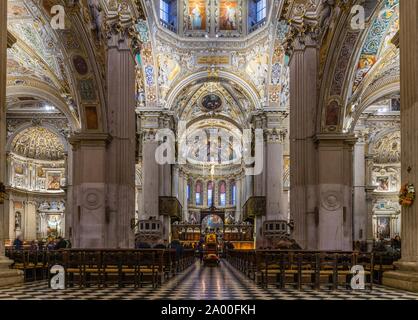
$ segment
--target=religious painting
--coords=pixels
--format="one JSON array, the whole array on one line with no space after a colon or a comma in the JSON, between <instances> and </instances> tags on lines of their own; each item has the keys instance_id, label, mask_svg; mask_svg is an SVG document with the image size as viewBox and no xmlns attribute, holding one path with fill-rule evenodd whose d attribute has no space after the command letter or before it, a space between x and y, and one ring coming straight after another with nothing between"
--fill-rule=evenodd
<instances>
[{"instance_id":1,"label":"religious painting","mask_svg":"<svg viewBox=\"0 0 418 320\"><path fill-rule=\"evenodd\" d=\"M326 126L337 126L339 122L339 117L340 109L338 104L336 101L332 101L327 107L326 112Z\"/></svg>"},{"instance_id":2,"label":"religious painting","mask_svg":"<svg viewBox=\"0 0 418 320\"><path fill-rule=\"evenodd\" d=\"M41 178L44 178L45 176L45 172L42 167L38 167L37 170L37 176Z\"/></svg>"},{"instance_id":3,"label":"religious painting","mask_svg":"<svg viewBox=\"0 0 418 320\"><path fill-rule=\"evenodd\" d=\"M401 107L400 103L400 99L398 98L395 98L391 99L391 111L400 111Z\"/></svg>"},{"instance_id":4,"label":"religious painting","mask_svg":"<svg viewBox=\"0 0 418 320\"><path fill-rule=\"evenodd\" d=\"M220 30L234 31L238 29L238 10L240 10L237 0L234 1L230 0L221 0L220 3Z\"/></svg>"},{"instance_id":5,"label":"religious painting","mask_svg":"<svg viewBox=\"0 0 418 320\"><path fill-rule=\"evenodd\" d=\"M50 238L56 238L61 235L61 215L47 215L47 237Z\"/></svg>"},{"instance_id":6,"label":"religious painting","mask_svg":"<svg viewBox=\"0 0 418 320\"><path fill-rule=\"evenodd\" d=\"M98 122L98 118L96 106L86 106L85 108L85 112L87 129L92 130L97 130L99 127Z\"/></svg>"},{"instance_id":7,"label":"religious painting","mask_svg":"<svg viewBox=\"0 0 418 320\"><path fill-rule=\"evenodd\" d=\"M15 215L15 231L17 231L21 230L22 222L22 214L20 212L16 212Z\"/></svg>"},{"instance_id":8,"label":"religious painting","mask_svg":"<svg viewBox=\"0 0 418 320\"><path fill-rule=\"evenodd\" d=\"M205 109L208 111L214 111L218 109L222 106L222 100L218 95L214 94L209 94L205 96L202 99L201 103L204 109Z\"/></svg>"},{"instance_id":9,"label":"religious painting","mask_svg":"<svg viewBox=\"0 0 418 320\"><path fill-rule=\"evenodd\" d=\"M213 214L211 214L203 218L202 223L202 230L209 231L211 230L216 231L222 229L224 224L222 219L219 215Z\"/></svg>"},{"instance_id":10,"label":"religious painting","mask_svg":"<svg viewBox=\"0 0 418 320\"><path fill-rule=\"evenodd\" d=\"M206 30L207 21L206 6L206 0L190 0L188 6L188 30L195 30L197 31Z\"/></svg>"},{"instance_id":11,"label":"religious painting","mask_svg":"<svg viewBox=\"0 0 418 320\"><path fill-rule=\"evenodd\" d=\"M384 239L389 239L390 237L390 217L378 217L377 220L377 238L379 239L383 238Z\"/></svg>"},{"instance_id":12,"label":"religious painting","mask_svg":"<svg viewBox=\"0 0 418 320\"><path fill-rule=\"evenodd\" d=\"M91 79L88 79L84 80L80 80L79 83L80 95L82 100L94 100L96 99L96 95L94 81Z\"/></svg>"},{"instance_id":13,"label":"religious painting","mask_svg":"<svg viewBox=\"0 0 418 320\"><path fill-rule=\"evenodd\" d=\"M47 189L50 190L60 190L61 173L55 172L51 172L53 173L48 173L47 184Z\"/></svg>"},{"instance_id":14,"label":"religious painting","mask_svg":"<svg viewBox=\"0 0 418 320\"><path fill-rule=\"evenodd\" d=\"M159 85L169 87L174 80L180 72L180 67L178 63L174 59L170 59L167 55L160 55L158 61L159 59L159 77L158 81Z\"/></svg>"},{"instance_id":15,"label":"religious painting","mask_svg":"<svg viewBox=\"0 0 418 320\"><path fill-rule=\"evenodd\" d=\"M267 82L269 58L268 53L267 55L263 49L264 52L256 54L247 64L246 69L246 71L249 76L257 87L264 86Z\"/></svg>"},{"instance_id":16,"label":"religious painting","mask_svg":"<svg viewBox=\"0 0 418 320\"><path fill-rule=\"evenodd\" d=\"M18 174L22 175L24 173L24 169L22 164L18 163L16 163L15 166L15 173Z\"/></svg>"},{"instance_id":17,"label":"religious painting","mask_svg":"<svg viewBox=\"0 0 418 320\"><path fill-rule=\"evenodd\" d=\"M79 55L75 55L72 60L73 62L74 67L79 74L82 75L86 75L88 72L88 66L86 61L83 57Z\"/></svg>"},{"instance_id":18,"label":"religious painting","mask_svg":"<svg viewBox=\"0 0 418 320\"><path fill-rule=\"evenodd\" d=\"M389 191L389 177L377 177L377 190L380 191Z\"/></svg>"}]
</instances>

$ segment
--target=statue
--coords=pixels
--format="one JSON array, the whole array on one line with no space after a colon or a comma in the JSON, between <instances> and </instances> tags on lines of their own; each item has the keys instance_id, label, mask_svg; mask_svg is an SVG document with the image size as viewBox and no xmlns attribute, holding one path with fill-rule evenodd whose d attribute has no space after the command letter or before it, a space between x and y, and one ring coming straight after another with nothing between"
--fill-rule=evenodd
<instances>
[{"instance_id":1,"label":"statue","mask_svg":"<svg viewBox=\"0 0 418 320\"><path fill-rule=\"evenodd\" d=\"M97 40L100 40L102 36L102 31L101 33L102 25L102 19L103 21L102 10L99 0L88 0L88 4L90 11L91 18L93 29L94 30L96 34Z\"/></svg>"}]
</instances>

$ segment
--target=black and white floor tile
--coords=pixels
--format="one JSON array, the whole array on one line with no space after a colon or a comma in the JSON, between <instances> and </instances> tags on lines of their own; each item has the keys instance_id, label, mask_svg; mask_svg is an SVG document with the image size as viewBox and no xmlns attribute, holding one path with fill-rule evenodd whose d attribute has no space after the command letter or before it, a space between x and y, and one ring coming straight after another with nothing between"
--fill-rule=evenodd
<instances>
[{"instance_id":1,"label":"black and white floor tile","mask_svg":"<svg viewBox=\"0 0 418 320\"><path fill-rule=\"evenodd\" d=\"M63 290L55 290L49 289L45 281L28 283L20 286L5 288L0 288L0 300L112 300L159 299L182 300L243 300L250 299L273 300L418 300L418 294L375 285L372 291L354 291L348 290L328 291L319 291L309 290L301 291L290 289L282 290L271 287L264 289L258 286L226 262L224 260L219 267L204 267L198 262L157 289L147 287L136 289L132 287L120 288L116 287L100 288L70 288Z\"/></svg>"}]
</instances>

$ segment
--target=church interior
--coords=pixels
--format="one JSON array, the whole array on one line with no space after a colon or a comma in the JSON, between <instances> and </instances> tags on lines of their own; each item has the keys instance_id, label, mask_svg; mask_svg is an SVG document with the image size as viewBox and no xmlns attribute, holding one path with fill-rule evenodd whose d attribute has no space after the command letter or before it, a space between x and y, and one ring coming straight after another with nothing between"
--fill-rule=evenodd
<instances>
[{"instance_id":1,"label":"church interior","mask_svg":"<svg viewBox=\"0 0 418 320\"><path fill-rule=\"evenodd\" d=\"M119 299L258 299L309 298L378 299L418 299L418 205L414 203L418 172L418 0L1 0L0 13L0 299L82 299L89 297Z\"/></svg>"}]
</instances>

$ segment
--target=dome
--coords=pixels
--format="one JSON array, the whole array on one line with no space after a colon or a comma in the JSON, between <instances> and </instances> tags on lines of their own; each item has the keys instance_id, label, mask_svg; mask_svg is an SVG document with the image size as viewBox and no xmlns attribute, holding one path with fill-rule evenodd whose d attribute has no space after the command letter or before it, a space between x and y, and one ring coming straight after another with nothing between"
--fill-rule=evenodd
<instances>
[{"instance_id":1,"label":"dome","mask_svg":"<svg viewBox=\"0 0 418 320\"><path fill-rule=\"evenodd\" d=\"M11 150L16 154L29 158L41 160L50 160L48 161L64 160L64 146L59 137L49 129L42 127L30 127L17 134L13 141Z\"/></svg>"}]
</instances>

